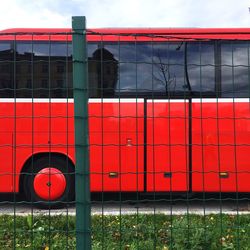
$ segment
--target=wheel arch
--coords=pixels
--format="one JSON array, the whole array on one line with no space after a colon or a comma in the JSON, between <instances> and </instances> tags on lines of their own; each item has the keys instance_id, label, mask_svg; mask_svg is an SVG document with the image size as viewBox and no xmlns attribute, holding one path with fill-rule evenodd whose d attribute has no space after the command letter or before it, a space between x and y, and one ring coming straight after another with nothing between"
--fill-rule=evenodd
<instances>
[{"instance_id":1,"label":"wheel arch","mask_svg":"<svg viewBox=\"0 0 250 250\"><path fill-rule=\"evenodd\" d=\"M73 160L72 160L70 156L63 153L53 152L40 152L32 155L26 160L20 172L19 185L19 193L24 193L23 180L24 182L25 173L27 173L29 168L32 164L32 162L34 162L39 159L45 157L53 157L62 158L68 161L69 162L68 167L70 173L73 173L75 169L75 164Z\"/></svg>"}]
</instances>

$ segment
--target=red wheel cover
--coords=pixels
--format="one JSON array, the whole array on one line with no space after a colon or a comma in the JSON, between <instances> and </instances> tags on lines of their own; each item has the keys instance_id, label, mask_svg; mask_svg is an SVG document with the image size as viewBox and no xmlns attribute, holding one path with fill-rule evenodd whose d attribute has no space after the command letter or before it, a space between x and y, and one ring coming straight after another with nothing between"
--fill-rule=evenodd
<instances>
[{"instance_id":1,"label":"red wheel cover","mask_svg":"<svg viewBox=\"0 0 250 250\"><path fill-rule=\"evenodd\" d=\"M35 175L34 180L34 190L37 195L41 198L45 200L55 200L61 197L65 190L66 186L66 179L63 173L59 170L55 168L49 168L49 167L41 170Z\"/></svg>"}]
</instances>

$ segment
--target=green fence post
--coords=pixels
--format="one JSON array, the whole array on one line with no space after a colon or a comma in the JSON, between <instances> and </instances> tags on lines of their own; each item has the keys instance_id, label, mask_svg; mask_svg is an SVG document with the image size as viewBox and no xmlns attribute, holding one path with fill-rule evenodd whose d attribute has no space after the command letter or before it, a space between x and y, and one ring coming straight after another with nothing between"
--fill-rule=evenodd
<instances>
[{"instance_id":1,"label":"green fence post","mask_svg":"<svg viewBox=\"0 0 250 250\"><path fill-rule=\"evenodd\" d=\"M88 91L87 60L86 37L86 30L85 17L72 17L72 23L73 35L72 39L73 45L73 75L74 97L74 110L75 132L75 142L76 172L75 176L76 184L76 250L86 250L91 249L91 232L90 228L91 220L90 193L89 159L88 134Z\"/></svg>"}]
</instances>

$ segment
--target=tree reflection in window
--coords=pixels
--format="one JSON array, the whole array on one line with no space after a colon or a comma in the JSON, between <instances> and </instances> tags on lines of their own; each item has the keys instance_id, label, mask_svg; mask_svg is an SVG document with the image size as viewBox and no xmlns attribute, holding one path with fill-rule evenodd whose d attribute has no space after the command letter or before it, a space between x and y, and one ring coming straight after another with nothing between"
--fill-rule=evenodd
<instances>
[{"instance_id":1,"label":"tree reflection in window","mask_svg":"<svg viewBox=\"0 0 250 250\"><path fill-rule=\"evenodd\" d=\"M169 92L183 92L185 84L184 69L184 50L183 46L180 46L180 42L176 43L161 42L153 43L146 42L142 43L128 42L122 43L106 43L89 46L89 76L90 96L95 97L102 96L106 97L124 95L142 95L154 93L156 94L165 95Z\"/></svg>"}]
</instances>

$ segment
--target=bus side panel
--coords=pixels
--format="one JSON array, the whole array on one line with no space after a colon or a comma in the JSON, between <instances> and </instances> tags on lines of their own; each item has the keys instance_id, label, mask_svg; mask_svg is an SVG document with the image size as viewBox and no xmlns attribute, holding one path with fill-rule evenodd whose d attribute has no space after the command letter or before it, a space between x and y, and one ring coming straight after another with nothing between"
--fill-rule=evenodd
<instances>
[{"instance_id":1,"label":"bus side panel","mask_svg":"<svg viewBox=\"0 0 250 250\"><path fill-rule=\"evenodd\" d=\"M250 106L249 99L247 99L247 101L243 103L236 103L235 106L235 117L236 117L235 121L236 139L236 143L237 147L235 149L237 173L237 185L236 190L240 192L250 192L250 187L249 183L250 177Z\"/></svg>"},{"instance_id":2,"label":"bus side panel","mask_svg":"<svg viewBox=\"0 0 250 250\"><path fill-rule=\"evenodd\" d=\"M249 103L235 102L221 102L193 103L193 118L192 122L193 126L192 132L193 138L192 154L193 170L193 191L199 192L203 191L214 192L250 192L250 186L246 183L250 176L249 169L250 156L249 152L250 132L250 122Z\"/></svg>"},{"instance_id":3,"label":"bus side panel","mask_svg":"<svg viewBox=\"0 0 250 250\"><path fill-rule=\"evenodd\" d=\"M61 103L49 103L30 102L26 103L16 103L16 129L14 134L16 139L16 146L15 151L16 171L17 175L16 180L15 190L18 191L19 175L26 161L33 155L40 153L45 153L49 154L58 153L66 155L71 159L74 160L74 132L73 127L74 123L73 118L73 104ZM35 161L33 167L35 171Z\"/></svg>"},{"instance_id":4,"label":"bus side panel","mask_svg":"<svg viewBox=\"0 0 250 250\"><path fill-rule=\"evenodd\" d=\"M189 187L188 168L189 161L188 134L188 103L184 101L180 102L172 100L170 102L167 100L158 100L160 101L148 102L147 107L147 190L152 192L153 191L187 191Z\"/></svg>"},{"instance_id":5,"label":"bus side panel","mask_svg":"<svg viewBox=\"0 0 250 250\"><path fill-rule=\"evenodd\" d=\"M144 148L143 144L144 136L143 102L131 102L127 103L122 101L122 98L120 103L116 101L89 103L89 110L90 148L91 184L91 191L143 191L143 160Z\"/></svg>"},{"instance_id":6,"label":"bus side panel","mask_svg":"<svg viewBox=\"0 0 250 250\"><path fill-rule=\"evenodd\" d=\"M14 178L13 172L14 168L13 161L14 137L13 135L14 121L13 116L14 118L14 103L0 102L0 184L1 182L0 188L0 192L13 192L13 176Z\"/></svg>"},{"instance_id":7,"label":"bus side panel","mask_svg":"<svg viewBox=\"0 0 250 250\"><path fill-rule=\"evenodd\" d=\"M102 104L98 103L89 105L90 117L90 160L91 182L91 191L142 191L143 189L144 142L144 119L143 102L139 103L108 103ZM8 121L1 123L1 132L4 132L4 137L1 137L1 145L8 143L8 147L1 147L1 151L2 162L6 162L6 165L2 167L2 183L6 184L1 186L1 192L12 192L14 183L15 183L15 191L19 192L19 175L26 161L33 155L39 153L59 153L70 156L68 157L74 161L74 129L73 104L61 103L33 102L29 101L15 103L15 113L16 119L13 119L14 115L14 104L5 104L9 106L1 109L7 111L0 117L12 116ZM13 183L14 170L16 174L16 181ZM9 172L9 178L5 175Z\"/></svg>"}]
</instances>

